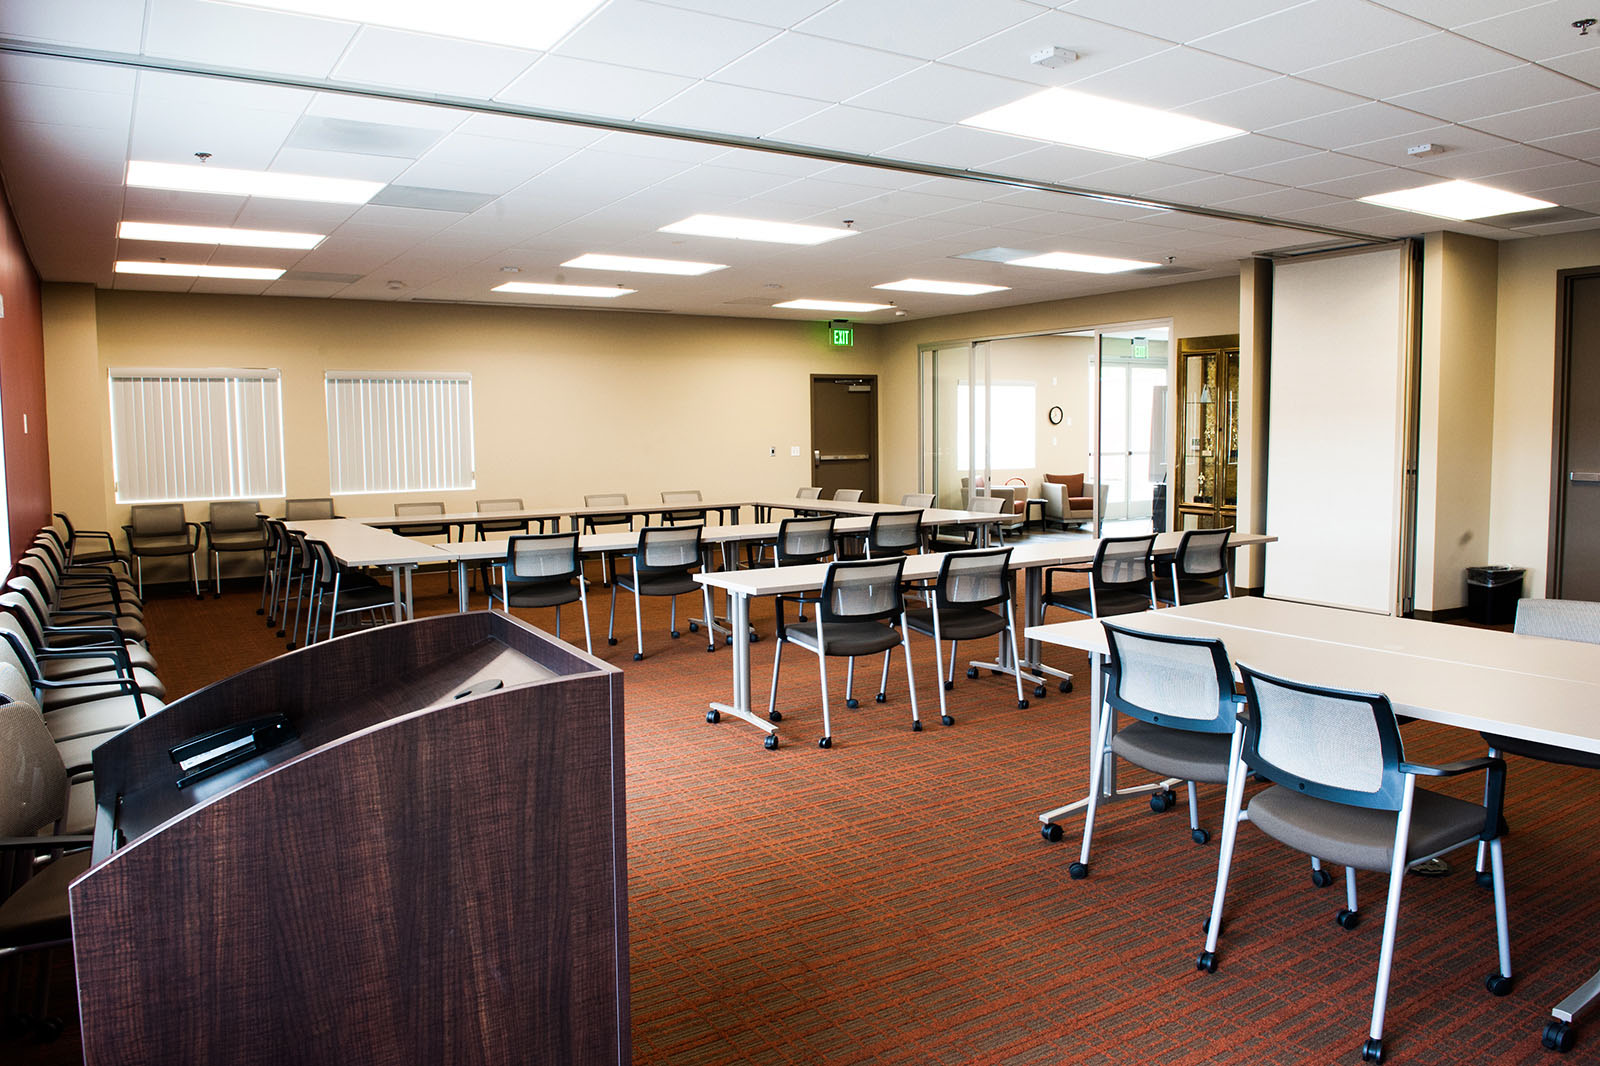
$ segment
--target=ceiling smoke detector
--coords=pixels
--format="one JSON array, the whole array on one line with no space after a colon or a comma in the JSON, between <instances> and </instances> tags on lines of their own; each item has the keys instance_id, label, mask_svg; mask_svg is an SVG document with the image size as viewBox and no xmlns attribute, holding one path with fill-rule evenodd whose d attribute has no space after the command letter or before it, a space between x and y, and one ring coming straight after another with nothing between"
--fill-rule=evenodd
<instances>
[{"instance_id":1,"label":"ceiling smoke detector","mask_svg":"<svg viewBox=\"0 0 1600 1066\"><path fill-rule=\"evenodd\" d=\"M1049 69L1059 69L1069 65L1079 59L1079 54L1072 50L1059 46L1052 46L1035 52L1029 56L1030 63Z\"/></svg>"}]
</instances>

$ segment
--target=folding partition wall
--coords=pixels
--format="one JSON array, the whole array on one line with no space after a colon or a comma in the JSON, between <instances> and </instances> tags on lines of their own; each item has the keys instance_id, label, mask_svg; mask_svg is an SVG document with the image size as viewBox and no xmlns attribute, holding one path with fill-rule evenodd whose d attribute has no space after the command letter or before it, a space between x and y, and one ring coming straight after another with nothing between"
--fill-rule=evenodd
<instances>
[{"instance_id":1,"label":"folding partition wall","mask_svg":"<svg viewBox=\"0 0 1600 1066\"><path fill-rule=\"evenodd\" d=\"M1410 608L1414 545L1418 272L1412 242L1400 242L1370 250L1276 263L1274 270L1267 459L1266 530L1279 538L1266 553L1265 592L1267 596L1386 613L1402 613Z\"/></svg>"}]
</instances>

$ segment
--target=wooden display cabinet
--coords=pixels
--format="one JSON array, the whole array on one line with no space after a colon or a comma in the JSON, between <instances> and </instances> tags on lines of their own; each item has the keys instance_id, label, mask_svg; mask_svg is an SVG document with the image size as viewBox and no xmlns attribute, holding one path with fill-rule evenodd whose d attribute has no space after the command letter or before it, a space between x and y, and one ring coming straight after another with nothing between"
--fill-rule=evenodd
<instances>
[{"instance_id":1,"label":"wooden display cabinet","mask_svg":"<svg viewBox=\"0 0 1600 1066\"><path fill-rule=\"evenodd\" d=\"M86 1063L375 1064L629 1063L631 1055L621 672L503 613L477 612L380 627L286 654L185 697L118 734L94 751L97 814L94 866L69 888Z\"/></svg>"},{"instance_id":2,"label":"wooden display cabinet","mask_svg":"<svg viewBox=\"0 0 1600 1066\"><path fill-rule=\"evenodd\" d=\"M1237 509L1239 336L1230 335L1180 339L1177 343L1177 386L1180 399L1177 414L1177 447L1175 459L1175 529L1212 528L1234 525Z\"/></svg>"}]
</instances>

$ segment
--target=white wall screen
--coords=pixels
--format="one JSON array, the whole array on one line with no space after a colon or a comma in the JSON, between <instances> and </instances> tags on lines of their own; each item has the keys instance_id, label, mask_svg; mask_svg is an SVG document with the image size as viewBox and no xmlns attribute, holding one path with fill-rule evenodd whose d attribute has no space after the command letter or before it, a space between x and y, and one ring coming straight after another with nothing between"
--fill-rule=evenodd
<instances>
[{"instance_id":1,"label":"white wall screen","mask_svg":"<svg viewBox=\"0 0 1600 1066\"><path fill-rule=\"evenodd\" d=\"M113 369L110 373L110 403L116 500L125 503L266 498L284 496L280 373L275 370L204 369Z\"/></svg>"},{"instance_id":2,"label":"white wall screen","mask_svg":"<svg viewBox=\"0 0 1600 1066\"><path fill-rule=\"evenodd\" d=\"M1274 271L1269 416L1266 531L1279 537L1266 552L1265 589L1267 596L1387 613L1395 612L1399 600L1404 519L1403 492L1410 333L1411 279L1409 246L1402 244L1349 255L1276 264Z\"/></svg>"},{"instance_id":3,"label":"white wall screen","mask_svg":"<svg viewBox=\"0 0 1600 1066\"><path fill-rule=\"evenodd\" d=\"M329 442L331 490L334 494L470 489L474 487L474 445L470 375L433 373L371 375L330 371L326 376L326 400Z\"/></svg>"}]
</instances>

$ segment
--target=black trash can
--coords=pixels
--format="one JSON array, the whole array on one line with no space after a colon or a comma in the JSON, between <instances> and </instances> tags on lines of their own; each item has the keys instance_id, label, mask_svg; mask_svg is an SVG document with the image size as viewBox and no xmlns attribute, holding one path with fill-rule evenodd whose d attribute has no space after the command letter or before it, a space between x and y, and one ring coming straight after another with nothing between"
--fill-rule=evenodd
<instances>
[{"instance_id":1,"label":"black trash can","mask_svg":"<svg viewBox=\"0 0 1600 1066\"><path fill-rule=\"evenodd\" d=\"M1466 571L1467 591L1467 616L1471 621L1483 624L1502 625L1514 623L1518 601L1521 597L1525 568L1505 566L1468 567Z\"/></svg>"}]
</instances>

